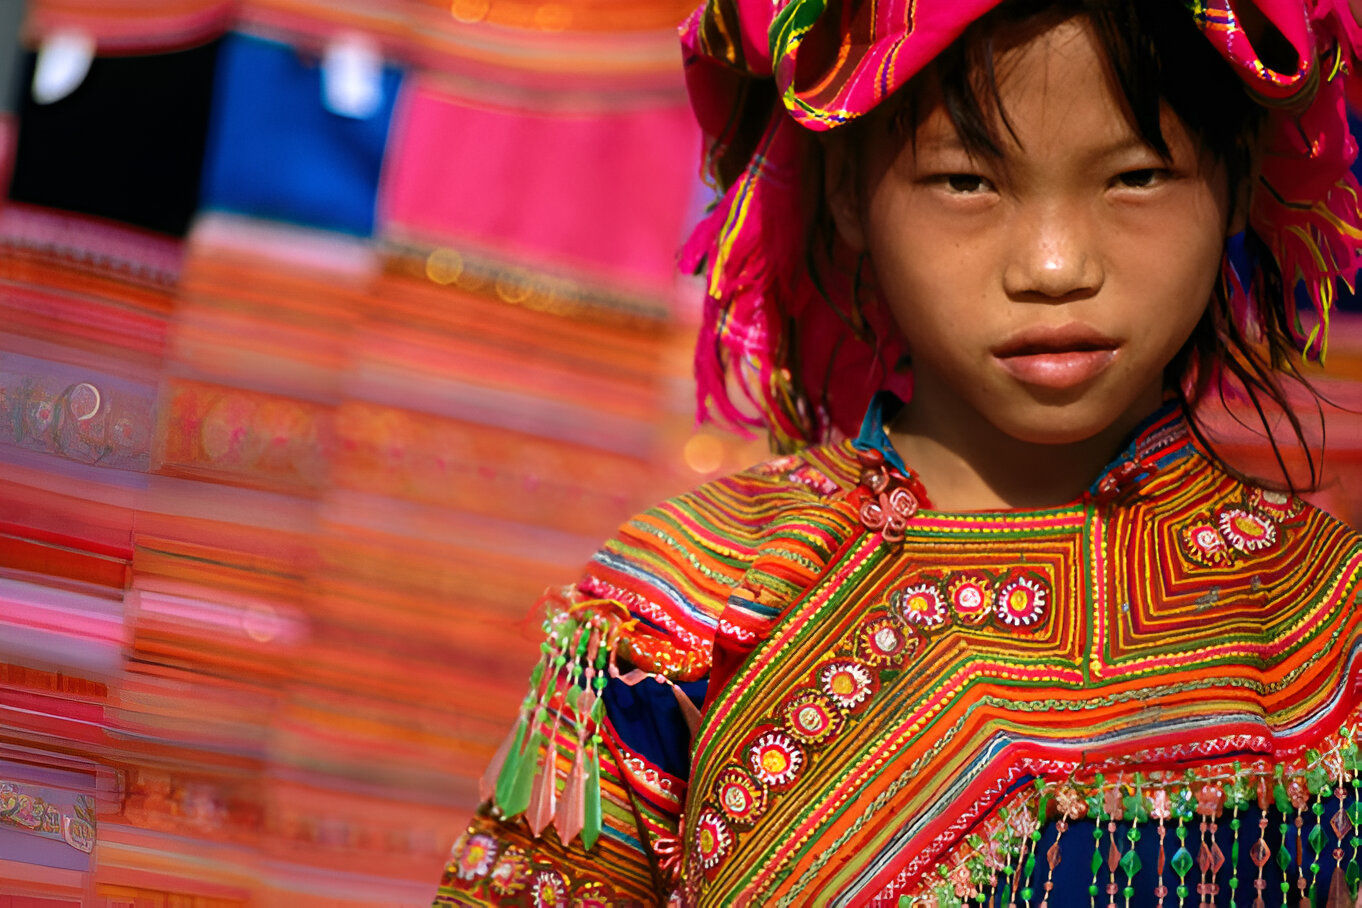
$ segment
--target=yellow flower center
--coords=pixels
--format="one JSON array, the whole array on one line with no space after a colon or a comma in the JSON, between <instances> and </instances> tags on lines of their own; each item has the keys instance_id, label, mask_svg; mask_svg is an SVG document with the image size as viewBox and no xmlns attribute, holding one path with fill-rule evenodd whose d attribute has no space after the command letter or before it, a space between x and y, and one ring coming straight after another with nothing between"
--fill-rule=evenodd
<instances>
[{"instance_id":1,"label":"yellow flower center","mask_svg":"<svg viewBox=\"0 0 1362 908\"><path fill-rule=\"evenodd\" d=\"M777 749L771 748L765 751L761 757L761 764L766 771L774 775L779 775L786 771L789 765L788 759L786 755Z\"/></svg>"}]
</instances>

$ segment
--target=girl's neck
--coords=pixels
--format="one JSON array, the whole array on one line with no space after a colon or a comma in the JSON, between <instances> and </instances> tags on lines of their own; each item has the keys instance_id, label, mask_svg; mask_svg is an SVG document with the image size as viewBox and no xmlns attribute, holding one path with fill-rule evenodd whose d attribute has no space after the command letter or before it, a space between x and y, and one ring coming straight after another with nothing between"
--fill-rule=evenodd
<instances>
[{"instance_id":1,"label":"girl's neck","mask_svg":"<svg viewBox=\"0 0 1362 908\"><path fill-rule=\"evenodd\" d=\"M1005 434L968 407L937 407L915 395L886 428L891 441L906 463L920 478L936 510L951 512L1041 508L1059 506L1076 500L1118 453L1139 421L1157 408L1159 400L1153 398L1139 415L1119 419L1093 437L1066 444L1044 444L1027 442Z\"/></svg>"}]
</instances>

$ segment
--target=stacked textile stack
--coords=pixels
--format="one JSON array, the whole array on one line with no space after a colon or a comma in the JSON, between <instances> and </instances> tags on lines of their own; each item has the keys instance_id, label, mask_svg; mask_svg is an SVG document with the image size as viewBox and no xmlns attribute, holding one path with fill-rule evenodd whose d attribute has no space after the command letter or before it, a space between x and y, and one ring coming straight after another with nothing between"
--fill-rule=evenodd
<instances>
[{"instance_id":1,"label":"stacked textile stack","mask_svg":"<svg viewBox=\"0 0 1362 908\"><path fill-rule=\"evenodd\" d=\"M750 446L690 430L686 288L673 279L674 251L695 208L694 133L677 70L673 28L688 4L461 0L457 3L294 0L41 0L29 4L19 63L13 177L0 219L0 759L0 790L18 806L0 816L0 895L35 905L419 904L428 901L481 770L515 709L538 640L528 610L547 584L568 582L597 543L630 511L752 457Z\"/></svg>"}]
</instances>

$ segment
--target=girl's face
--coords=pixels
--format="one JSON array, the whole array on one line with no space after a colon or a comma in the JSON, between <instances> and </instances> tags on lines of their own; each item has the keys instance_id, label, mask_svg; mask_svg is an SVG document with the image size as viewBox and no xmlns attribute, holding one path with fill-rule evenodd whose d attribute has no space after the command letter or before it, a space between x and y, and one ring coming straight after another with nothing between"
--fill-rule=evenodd
<instances>
[{"instance_id":1,"label":"girl's face","mask_svg":"<svg viewBox=\"0 0 1362 908\"><path fill-rule=\"evenodd\" d=\"M1119 96L1113 92L1100 46L1083 18L1063 22L997 57L999 96L1011 130L999 123L1003 154L998 161L970 157L941 103L927 109L911 142L883 118L867 127L871 131L851 176L829 192L830 208L844 239L869 255L877 286L907 339L914 376L913 409L965 429L972 424L1030 443L1063 444L1086 440L1114 428L1123 434L1156 408L1162 398L1164 369L1193 331L1211 297L1228 231L1230 206L1224 170L1203 153L1184 125L1166 108L1162 124L1172 160L1160 159L1128 122Z\"/></svg>"}]
</instances>

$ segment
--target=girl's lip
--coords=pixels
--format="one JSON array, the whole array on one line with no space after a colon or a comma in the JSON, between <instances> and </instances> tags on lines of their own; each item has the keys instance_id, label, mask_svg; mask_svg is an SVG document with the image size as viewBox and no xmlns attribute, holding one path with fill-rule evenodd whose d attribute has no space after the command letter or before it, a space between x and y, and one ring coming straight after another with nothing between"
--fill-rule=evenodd
<instances>
[{"instance_id":1,"label":"girl's lip","mask_svg":"<svg viewBox=\"0 0 1362 908\"><path fill-rule=\"evenodd\" d=\"M1064 390L1076 387L1100 375L1116 357L1118 351L1114 348L1046 350L1008 355L995 355L1002 368L1016 380L1024 384L1056 390Z\"/></svg>"},{"instance_id":2,"label":"girl's lip","mask_svg":"<svg viewBox=\"0 0 1362 908\"><path fill-rule=\"evenodd\" d=\"M1005 358L1043 354L1103 351L1113 351L1120 346L1119 342L1080 322L1072 322L1061 325L1031 327L1013 334L991 351L996 357Z\"/></svg>"}]
</instances>

